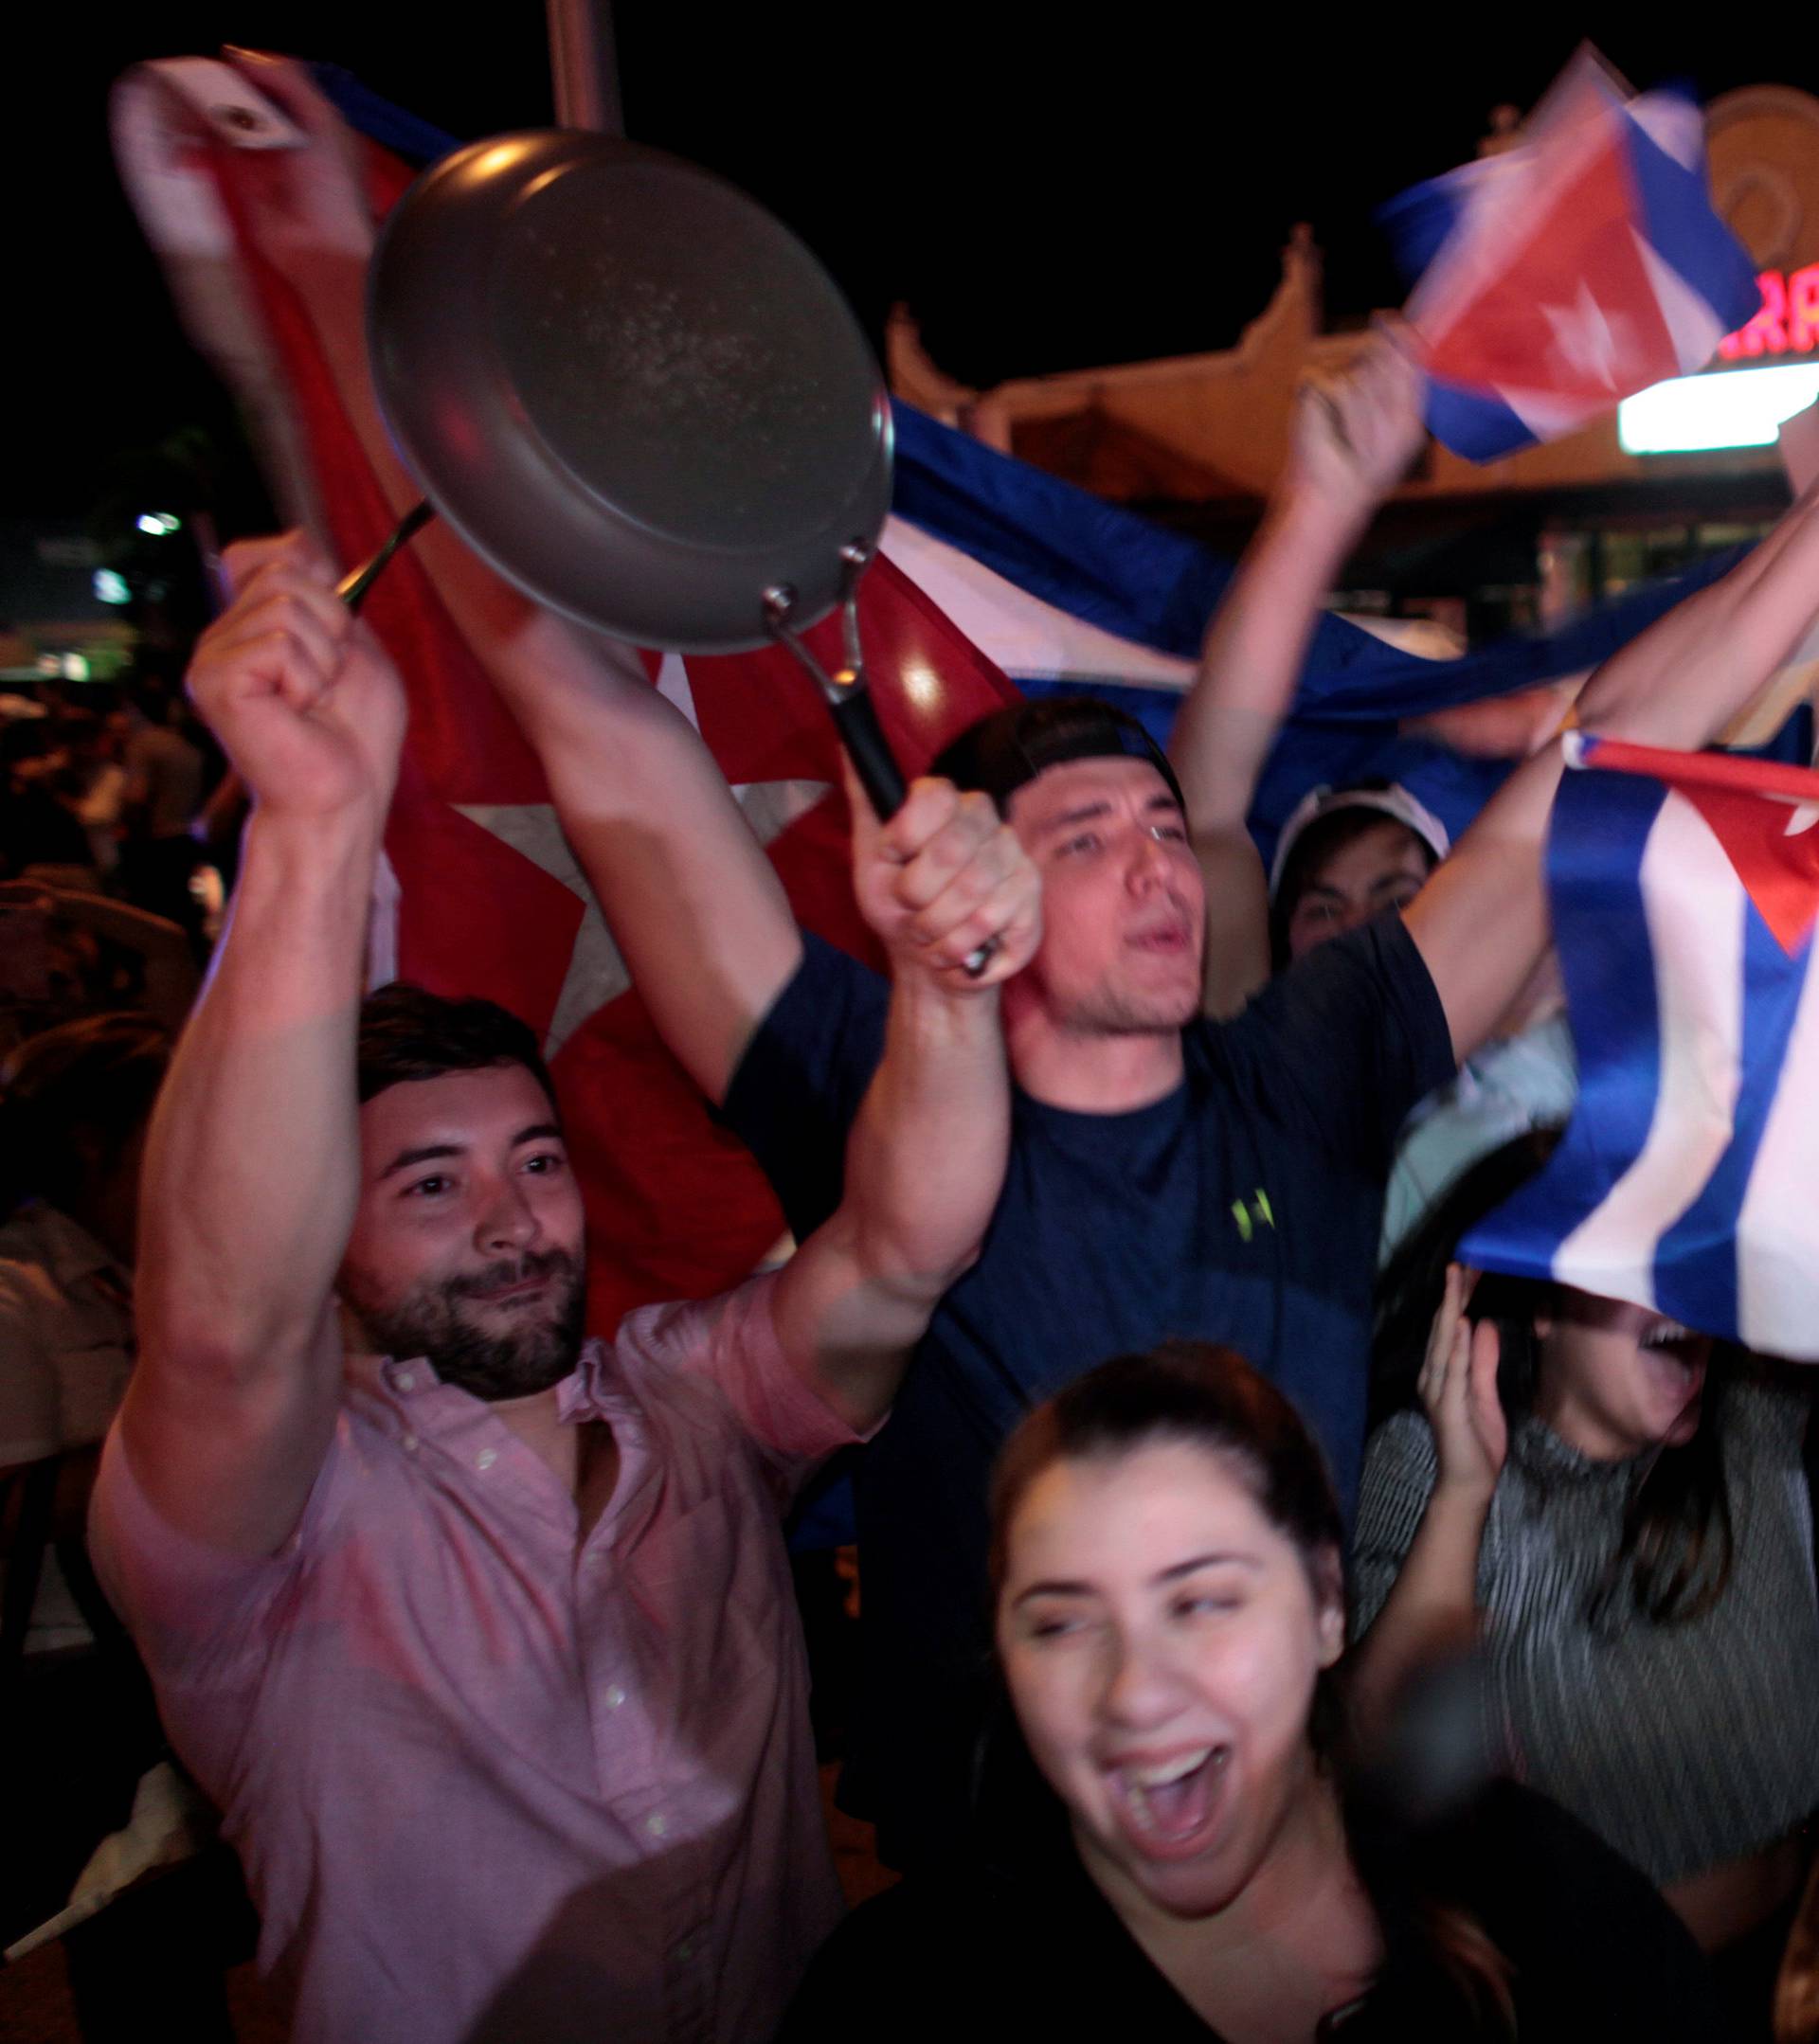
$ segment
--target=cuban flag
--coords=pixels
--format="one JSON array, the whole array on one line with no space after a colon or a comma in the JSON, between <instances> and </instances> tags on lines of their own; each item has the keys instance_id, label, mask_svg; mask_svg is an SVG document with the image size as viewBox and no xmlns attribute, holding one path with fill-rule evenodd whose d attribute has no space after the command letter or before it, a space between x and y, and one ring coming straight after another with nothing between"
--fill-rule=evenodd
<instances>
[{"instance_id":1,"label":"cuban flag","mask_svg":"<svg viewBox=\"0 0 1819 2044\"><path fill-rule=\"evenodd\" d=\"M1579 1105L1547 1168L1462 1243L1461 1259L1482 1268L1553 1280L1590 1293L1630 1301L1769 1354L1819 1361L1812 1274L1819 1268L1819 995L1813 935L1819 902L1819 772L1720 755L1675 753L1583 737L1572 743L1548 846L1551 907L1580 1069Z\"/></svg>"},{"instance_id":2,"label":"cuban flag","mask_svg":"<svg viewBox=\"0 0 1819 2044\"><path fill-rule=\"evenodd\" d=\"M1589 49L1575 60L1538 110L1522 144L1403 195L1380 215L1405 266L1422 273L1405 312L1425 345L1431 384L1426 422L1452 451L1479 462L1583 428L1647 385L1704 368L1726 335L1751 319L1761 302L1753 261L1710 207L1700 106L1686 92L1664 89L1633 98Z\"/></svg>"},{"instance_id":3,"label":"cuban flag","mask_svg":"<svg viewBox=\"0 0 1819 2044\"><path fill-rule=\"evenodd\" d=\"M372 970L455 994L483 988L519 1012L545 1040L588 1203L594 1325L609 1330L632 1304L711 1292L739 1278L775 1241L783 1221L754 1162L714 1121L660 1044L560 833L538 767L484 679L488 647L464 641L418 560L406 553L374 591L365 614L394 652L412 699L412 726L388 831ZM296 278L299 250L362 248L420 162L454 145L333 69L243 58L228 66L172 59L135 68L117 92L114 136L123 176L190 330L256 421L274 491L349 563L371 552L396 514L332 363L360 357L358 332L325 333ZM1232 567L1197 545L898 406L895 514L862 592L862 626L878 711L906 768L917 771L964 723L1023 690L1091 688L1134 709L1164 739ZM1322 619L1295 712L1266 772L1252 821L1267 860L1274 833L1309 785L1383 774L1401 780L1459 833L1506 768L1402 733L1401 720L1588 669L1726 562L1716 561L1630 597L1549 638L1518 639L1450 663L1410 655L1337 617ZM801 920L831 941L867 956L871 940L851 899L837 750L824 707L784 654L650 660L654 683L696 723L769 852ZM837 623L821 625L823 655L838 660Z\"/></svg>"},{"instance_id":4,"label":"cuban flag","mask_svg":"<svg viewBox=\"0 0 1819 2044\"><path fill-rule=\"evenodd\" d=\"M1209 621L1229 585L1234 566L1196 543L897 404L893 513L884 536L885 552L969 641L1027 695L1093 692L1138 716L1165 745ZM1267 867L1282 826L1310 787L1386 778L1405 784L1458 838L1508 771L1507 758L1468 756L1423 732L1421 719L1586 673L1678 602L1737 564L1741 548L1706 559L1586 613L1551 634L1519 634L1451 659L1434 659L1397 646L1337 614L1320 618L1290 715L1266 764L1248 820ZM1803 704L1773 742L1777 756L1806 762L1812 756L1810 716ZM874 661L873 690L889 690L889 674Z\"/></svg>"}]
</instances>

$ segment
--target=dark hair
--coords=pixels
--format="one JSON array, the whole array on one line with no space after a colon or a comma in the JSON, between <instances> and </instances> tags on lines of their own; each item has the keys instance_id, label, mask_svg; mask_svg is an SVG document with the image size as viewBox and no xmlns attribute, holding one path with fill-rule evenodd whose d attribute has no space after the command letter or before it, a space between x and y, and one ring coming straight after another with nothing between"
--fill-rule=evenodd
<instances>
[{"instance_id":1,"label":"dark hair","mask_svg":"<svg viewBox=\"0 0 1819 2044\"><path fill-rule=\"evenodd\" d=\"M1165 781L1178 806L1187 810L1180 782L1164 752L1138 718L1090 696L1066 696L1018 703L977 720L945 747L929 769L962 789L989 793L1002 816L1007 814L1011 795L1051 766L1088 758L1131 757L1153 766Z\"/></svg>"},{"instance_id":2,"label":"dark hair","mask_svg":"<svg viewBox=\"0 0 1819 2044\"><path fill-rule=\"evenodd\" d=\"M1273 970L1281 971L1289 961L1288 931L1294 909L1321 869L1342 851L1383 824L1397 825L1419 848L1431 872L1437 861L1432 847L1410 825L1384 810L1364 806L1341 806L1316 817L1296 838L1288 854L1270 905L1270 933ZM1350 783L1348 789L1386 793L1394 783L1380 778Z\"/></svg>"},{"instance_id":3,"label":"dark hair","mask_svg":"<svg viewBox=\"0 0 1819 2044\"><path fill-rule=\"evenodd\" d=\"M1288 1398L1229 1347L1173 1339L1146 1352L1116 1357L1077 1379L1025 1417L1000 1450L991 1483L989 1574L995 1599L1004 1582L1011 1524L1034 1482L1057 1461L1119 1457L1150 1444L1183 1442L1219 1458L1234 1469L1275 1529L1296 1546L1315 1596L1343 1600L1344 1525L1326 1464L1313 1438ZM1425 1949L1462 1997L1469 2028L1452 2035L1514 2034L1509 1963L1473 1914L1450 1899L1424 1892L1420 1867L1356 1802L1342 1774L1337 1784L1354 1860L1384 1925L1392 1954L1413 1945ZM1340 1773L1347 1762L1345 1712L1333 1669L1318 1676L1307 1726L1308 1741L1320 1765ZM1034 1770L1019 1739L1015 1763Z\"/></svg>"},{"instance_id":4,"label":"dark hair","mask_svg":"<svg viewBox=\"0 0 1819 2044\"><path fill-rule=\"evenodd\" d=\"M32 1195L63 1208L79 1198L86 1175L116 1163L148 1118L169 1065L172 1042L168 1029L141 1013L114 1013L85 1017L41 1031L17 1047L0 1069L0 1215Z\"/></svg>"},{"instance_id":5,"label":"dark hair","mask_svg":"<svg viewBox=\"0 0 1819 2044\"><path fill-rule=\"evenodd\" d=\"M1033 1482L1057 1461L1119 1457L1156 1443L1184 1443L1230 1461L1271 1524L1295 1545L1316 1596L1344 1602L1344 1525L1325 1462L1307 1429L1286 1396L1229 1347L1173 1339L1146 1352L1113 1358L1075 1380L1026 1416L1007 1440L995 1465L989 1496L989 1580L995 1600L1004 1581L1010 1526ZM1320 1672L1307 1730L1315 1753L1330 1761L1343 1735L1343 1712L1331 1670Z\"/></svg>"},{"instance_id":6,"label":"dark hair","mask_svg":"<svg viewBox=\"0 0 1819 2044\"><path fill-rule=\"evenodd\" d=\"M360 1011L357 1051L357 1096L362 1103L394 1085L507 1064L522 1065L537 1081L555 1108L556 1095L535 1034L522 1020L495 1003L482 998L450 999L404 981L395 981L368 995Z\"/></svg>"},{"instance_id":7,"label":"dark hair","mask_svg":"<svg viewBox=\"0 0 1819 2044\"><path fill-rule=\"evenodd\" d=\"M1324 1460L1287 1396L1229 1348L1198 1341L1169 1340L1149 1351L1117 1357L1090 1371L1028 1414L1009 1437L997 1461L990 1492L990 1578L995 1594L1003 1583L1009 1525L1033 1481L1056 1461L1119 1456L1152 1443L1179 1441L1232 1460L1271 1523L1296 1545L1317 1588L1322 1556L1343 1556L1344 1527Z\"/></svg>"},{"instance_id":8,"label":"dark hair","mask_svg":"<svg viewBox=\"0 0 1819 2044\"><path fill-rule=\"evenodd\" d=\"M1558 1129L1541 1128L1525 1133L1480 1157L1427 1210L1418 1226L1403 1237L1379 1274L1376 1287L1370 1425L1392 1412L1415 1406L1417 1380L1431 1328L1444 1291L1446 1272L1464 1235L1542 1169L1559 1141ZM1516 1281L1486 1276L1473 1295L1474 1311L1502 1323L1501 1302L1510 1299Z\"/></svg>"},{"instance_id":9,"label":"dark hair","mask_svg":"<svg viewBox=\"0 0 1819 2044\"><path fill-rule=\"evenodd\" d=\"M1722 1455L1723 1370L1707 1371L1698 1428L1687 1442L1663 1446L1643 1460L1627 1503L1618 1542L1590 1596L1588 1617L1600 1625L1619 1623L1626 1608L1659 1625L1686 1622L1707 1613L1723 1593L1735 1561L1735 1534ZM1540 1169L1559 1140L1559 1131L1539 1129L1491 1153L1462 1176L1396 1251L1378 1281L1372 1411L1381 1413L1416 1404L1414 1388L1431 1324L1443 1294L1445 1272L1462 1237ZM1558 1314L1558 1287L1549 1282L1492 1274L1481 1279L1470 1302L1469 1318L1496 1324L1500 1342L1499 1390L1512 1421L1532 1411L1537 1393L1540 1346L1535 1331L1538 1317Z\"/></svg>"}]
</instances>

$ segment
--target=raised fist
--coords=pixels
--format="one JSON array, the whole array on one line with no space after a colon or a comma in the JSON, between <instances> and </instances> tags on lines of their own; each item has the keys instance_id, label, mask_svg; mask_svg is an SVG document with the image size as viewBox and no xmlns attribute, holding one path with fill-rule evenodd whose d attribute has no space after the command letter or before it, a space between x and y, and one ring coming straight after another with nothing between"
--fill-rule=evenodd
<instances>
[{"instance_id":1,"label":"raised fist","mask_svg":"<svg viewBox=\"0 0 1819 2044\"><path fill-rule=\"evenodd\" d=\"M926 970L956 993L994 988L1021 969L1035 953L1041 936L1041 887L1038 871L987 795L961 792L946 780L925 777L911 783L903 807L881 826L848 767L847 778L854 820L854 880L860 909L891 956L893 971ZM975 976L966 970L967 959L991 945L984 969Z\"/></svg>"},{"instance_id":2,"label":"raised fist","mask_svg":"<svg viewBox=\"0 0 1819 2044\"><path fill-rule=\"evenodd\" d=\"M1423 374L1408 346L1382 333L1373 337L1351 368L1342 376L1311 380L1301 388L1293 422L1288 480L1290 488L1317 494L1336 511L1367 515L1406 473L1423 438Z\"/></svg>"},{"instance_id":3,"label":"raised fist","mask_svg":"<svg viewBox=\"0 0 1819 2044\"><path fill-rule=\"evenodd\" d=\"M370 632L355 620L334 595L334 570L307 535L293 534L230 547L223 560L234 601L199 639L187 677L190 697L228 755L257 807L265 812L323 819L341 815L384 816L394 785L405 720L405 701L397 672Z\"/></svg>"}]
</instances>

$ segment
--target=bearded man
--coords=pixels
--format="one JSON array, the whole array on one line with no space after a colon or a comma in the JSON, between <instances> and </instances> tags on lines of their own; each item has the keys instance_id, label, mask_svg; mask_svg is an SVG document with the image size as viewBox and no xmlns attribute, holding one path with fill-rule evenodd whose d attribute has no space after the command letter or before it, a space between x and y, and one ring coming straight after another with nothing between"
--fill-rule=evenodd
<instances>
[{"instance_id":1,"label":"bearded man","mask_svg":"<svg viewBox=\"0 0 1819 2044\"><path fill-rule=\"evenodd\" d=\"M814 1461L878 1426L936 1300L974 1254L1002 1178L1009 1099L994 988L1036 945L1037 882L985 805L922 786L885 833L867 823L855 852L859 896L899 966L889 1049L855 1128L841 1208L787 1265L713 1301L635 1312L610 1345L583 1341L584 1219L549 1078L530 1031L495 1006L396 986L360 1002L365 918L405 721L398 675L336 599L328 563L295 538L230 554L239 597L200 642L189 688L255 798L230 929L173 1062L147 1146L137 1370L102 1461L92 1518L96 1565L143 1650L174 1746L221 1809L261 1915L261 1961L294 2003L297 2038L415 2043L766 2037L837 1907L806 1717L806 1676L778 1517ZM989 857L1002 953L982 983L928 967L905 932L911 911Z\"/></svg>"}]
</instances>

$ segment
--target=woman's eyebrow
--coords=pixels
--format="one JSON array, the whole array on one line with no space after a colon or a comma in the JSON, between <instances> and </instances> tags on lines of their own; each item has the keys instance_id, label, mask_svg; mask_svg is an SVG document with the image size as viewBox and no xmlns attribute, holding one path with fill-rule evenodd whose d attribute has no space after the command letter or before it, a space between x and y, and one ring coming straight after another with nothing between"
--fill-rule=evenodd
<instances>
[{"instance_id":1,"label":"woman's eyebrow","mask_svg":"<svg viewBox=\"0 0 1819 2044\"><path fill-rule=\"evenodd\" d=\"M1195 1556L1173 1565L1158 1572L1151 1580L1158 1584L1170 1583L1208 1567L1223 1565L1235 1565L1256 1570L1262 1568L1261 1558L1245 1551L1215 1550Z\"/></svg>"},{"instance_id":2,"label":"woman's eyebrow","mask_svg":"<svg viewBox=\"0 0 1819 2044\"><path fill-rule=\"evenodd\" d=\"M1026 1587L1013 1600L1013 1608L1033 1598L1040 1596L1083 1597L1092 1594L1091 1586L1084 1581L1063 1580L1041 1580Z\"/></svg>"}]
</instances>

